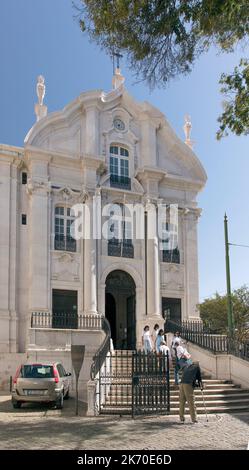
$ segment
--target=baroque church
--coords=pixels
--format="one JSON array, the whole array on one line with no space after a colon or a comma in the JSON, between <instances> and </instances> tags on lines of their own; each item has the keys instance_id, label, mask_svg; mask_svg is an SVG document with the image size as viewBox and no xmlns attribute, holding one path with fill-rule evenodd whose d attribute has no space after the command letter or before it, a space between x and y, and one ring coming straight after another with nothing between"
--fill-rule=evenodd
<instances>
[{"instance_id":1,"label":"baroque church","mask_svg":"<svg viewBox=\"0 0 249 470\"><path fill-rule=\"evenodd\" d=\"M206 173L192 149L190 136L191 124L187 117L184 128L186 138L184 142L177 136L162 113L148 102L138 103L126 90L120 68L116 68L112 90L107 93L99 90L84 92L59 112L48 113L44 102L45 88L44 77L38 77L37 88L38 101L35 106L36 122L25 137L23 148L0 144L0 222L1 226L0 253L0 352L14 358L17 366L21 357L36 358L43 357L55 359L55 354L67 362L71 344L86 344L83 383L87 382L92 358L104 338L100 319L106 317L110 324L113 347L119 349L132 349L141 347L142 328L147 324L152 328L156 322L162 327L166 319L177 321L198 319L198 266L197 227L200 211L196 198L206 183ZM70 228L74 220L71 209L76 204L87 204L91 208L96 194L101 195L101 207L116 203L121 209L127 204L156 204L177 205L178 231L177 247L161 246L155 236L152 240L147 235L145 210L145 237L140 239L115 236L115 228L112 239L97 238L75 239L72 235Z\"/></svg>"}]
</instances>

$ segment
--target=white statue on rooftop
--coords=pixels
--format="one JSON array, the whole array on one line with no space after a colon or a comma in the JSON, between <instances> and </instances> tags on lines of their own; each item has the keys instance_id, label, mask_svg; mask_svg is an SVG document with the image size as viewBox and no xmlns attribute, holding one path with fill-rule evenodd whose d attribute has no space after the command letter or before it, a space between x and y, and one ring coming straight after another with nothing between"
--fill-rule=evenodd
<instances>
[{"instance_id":1,"label":"white statue on rooftop","mask_svg":"<svg viewBox=\"0 0 249 470\"><path fill-rule=\"evenodd\" d=\"M36 91L38 99L38 103L36 104L35 105L35 112L37 120L38 121L47 115L47 107L43 103L45 95L46 88L45 84L45 80L43 76L39 75L37 79Z\"/></svg>"},{"instance_id":2,"label":"white statue on rooftop","mask_svg":"<svg viewBox=\"0 0 249 470\"><path fill-rule=\"evenodd\" d=\"M190 115L186 114L184 117L184 120L185 122L183 127L185 135L185 144L189 146L192 150L194 142L191 139L191 134L192 126L191 119Z\"/></svg>"},{"instance_id":3,"label":"white statue on rooftop","mask_svg":"<svg viewBox=\"0 0 249 470\"><path fill-rule=\"evenodd\" d=\"M45 80L43 76L41 75L39 75L37 79L37 84L36 89L38 100L39 105L41 106L43 105L43 101L45 96L46 87L45 86Z\"/></svg>"}]
</instances>

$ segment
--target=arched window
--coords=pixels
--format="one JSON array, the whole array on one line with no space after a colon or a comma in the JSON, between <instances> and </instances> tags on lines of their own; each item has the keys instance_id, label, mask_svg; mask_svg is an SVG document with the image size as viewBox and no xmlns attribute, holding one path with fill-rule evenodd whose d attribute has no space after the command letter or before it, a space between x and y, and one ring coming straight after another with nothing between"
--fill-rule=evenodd
<instances>
[{"instance_id":1,"label":"arched window","mask_svg":"<svg viewBox=\"0 0 249 470\"><path fill-rule=\"evenodd\" d=\"M70 215L70 208L62 206L56 206L55 209L55 241L54 246L55 250L59 250L75 252L76 250L76 240L71 237L70 230L71 225L74 220L74 217Z\"/></svg>"},{"instance_id":2,"label":"arched window","mask_svg":"<svg viewBox=\"0 0 249 470\"><path fill-rule=\"evenodd\" d=\"M130 189L129 166L129 152L126 148L116 145L111 145L110 148L110 178L111 186L126 189Z\"/></svg>"}]
</instances>

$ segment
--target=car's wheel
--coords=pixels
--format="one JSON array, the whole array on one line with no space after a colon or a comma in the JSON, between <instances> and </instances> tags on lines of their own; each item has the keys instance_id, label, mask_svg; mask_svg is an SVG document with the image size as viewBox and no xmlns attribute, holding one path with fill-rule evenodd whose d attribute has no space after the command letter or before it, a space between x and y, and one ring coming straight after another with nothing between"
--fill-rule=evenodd
<instances>
[{"instance_id":1,"label":"car's wheel","mask_svg":"<svg viewBox=\"0 0 249 470\"><path fill-rule=\"evenodd\" d=\"M64 399L69 399L69 387L66 394L64 397Z\"/></svg>"},{"instance_id":2,"label":"car's wheel","mask_svg":"<svg viewBox=\"0 0 249 470\"><path fill-rule=\"evenodd\" d=\"M21 405L22 403L18 401L14 400L12 400L12 404L14 409L20 409L21 407Z\"/></svg>"},{"instance_id":3,"label":"car's wheel","mask_svg":"<svg viewBox=\"0 0 249 470\"><path fill-rule=\"evenodd\" d=\"M60 396L56 402L56 408L58 409L62 409L63 407L63 400L64 402L63 397L63 391Z\"/></svg>"}]
</instances>

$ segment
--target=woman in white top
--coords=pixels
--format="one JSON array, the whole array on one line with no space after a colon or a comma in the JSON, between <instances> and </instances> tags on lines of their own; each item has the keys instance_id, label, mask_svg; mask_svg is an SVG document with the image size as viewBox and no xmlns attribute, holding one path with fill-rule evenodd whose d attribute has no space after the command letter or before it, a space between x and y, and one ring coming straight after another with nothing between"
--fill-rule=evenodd
<instances>
[{"instance_id":1,"label":"woman in white top","mask_svg":"<svg viewBox=\"0 0 249 470\"><path fill-rule=\"evenodd\" d=\"M153 330L151 337L152 336L153 349L156 351L156 342L159 330L159 325L157 324L155 324Z\"/></svg>"},{"instance_id":2,"label":"woman in white top","mask_svg":"<svg viewBox=\"0 0 249 470\"><path fill-rule=\"evenodd\" d=\"M144 331L142 337L142 342L144 349L145 353L152 352L153 348L152 341L148 325L147 324L144 328Z\"/></svg>"}]
</instances>

